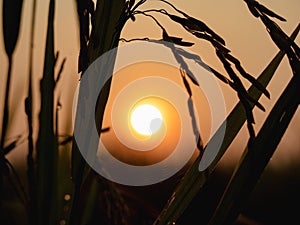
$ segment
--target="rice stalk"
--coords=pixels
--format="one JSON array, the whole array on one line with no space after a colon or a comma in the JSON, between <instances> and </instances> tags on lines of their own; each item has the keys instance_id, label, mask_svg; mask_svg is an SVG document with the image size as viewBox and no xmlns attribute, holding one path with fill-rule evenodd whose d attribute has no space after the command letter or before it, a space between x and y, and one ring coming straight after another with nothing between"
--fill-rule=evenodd
<instances>
[{"instance_id":1,"label":"rice stalk","mask_svg":"<svg viewBox=\"0 0 300 225\"><path fill-rule=\"evenodd\" d=\"M25 112L27 116L28 136L28 143L27 166L27 174L29 194L30 207L29 216L28 215L29 220L29 224L36 225L36 215L35 217L36 209L36 183L35 164L33 156L34 152L33 133L33 118L32 114L33 108L32 101L33 103L32 84L33 62L34 40L35 23L36 13L36 0L33 0L32 7L31 23L30 38L29 62L28 85L28 91L27 96L25 100Z\"/></svg>"}]
</instances>

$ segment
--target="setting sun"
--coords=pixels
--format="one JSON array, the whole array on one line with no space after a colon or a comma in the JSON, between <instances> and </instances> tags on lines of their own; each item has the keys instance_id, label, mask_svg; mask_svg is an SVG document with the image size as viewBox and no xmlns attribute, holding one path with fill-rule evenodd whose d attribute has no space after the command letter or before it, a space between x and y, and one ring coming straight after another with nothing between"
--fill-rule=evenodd
<instances>
[{"instance_id":1,"label":"setting sun","mask_svg":"<svg viewBox=\"0 0 300 225\"><path fill-rule=\"evenodd\" d=\"M157 132L160 128L162 124L162 117L161 113L158 108L150 104L143 104L133 109L130 119L131 125L135 131L142 135L149 136Z\"/></svg>"}]
</instances>

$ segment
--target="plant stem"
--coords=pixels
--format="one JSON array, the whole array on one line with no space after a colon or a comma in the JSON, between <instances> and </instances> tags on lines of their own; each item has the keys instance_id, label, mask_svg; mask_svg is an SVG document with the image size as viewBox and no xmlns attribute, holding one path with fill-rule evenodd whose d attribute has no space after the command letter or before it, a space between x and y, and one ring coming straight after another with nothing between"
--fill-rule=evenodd
<instances>
[{"instance_id":1,"label":"plant stem","mask_svg":"<svg viewBox=\"0 0 300 225\"><path fill-rule=\"evenodd\" d=\"M35 216L36 210L36 178L34 165L35 165L33 157L34 150L33 137L33 122L32 113L33 109L32 102L33 104L32 85L33 62L34 40L35 21L36 9L36 0L33 0L32 10L31 27L30 37L29 66L28 83L29 81L28 90L28 94L27 98L25 102L25 111L27 116L28 134L28 144L27 167L27 174L29 193L30 208L29 217L29 224L35 225L37 221Z\"/></svg>"}]
</instances>

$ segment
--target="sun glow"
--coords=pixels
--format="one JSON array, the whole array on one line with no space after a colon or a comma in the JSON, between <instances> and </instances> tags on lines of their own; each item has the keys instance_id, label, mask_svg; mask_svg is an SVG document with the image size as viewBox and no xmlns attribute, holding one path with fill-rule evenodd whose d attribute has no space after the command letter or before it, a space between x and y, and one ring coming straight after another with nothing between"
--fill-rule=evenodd
<instances>
[{"instance_id":1,"label":"sun glow","mask_svg":"<svg viewBox=\"0 0 300 225\"><path fill-rule=\"evenodd\" d=\"M146 136L150 136L158 131L161 127L163 120L162 115L158 108L150 104L142 104L133 109L130 119L131 125L136 132L142 135Z\"/></svg>"}]
</instances>

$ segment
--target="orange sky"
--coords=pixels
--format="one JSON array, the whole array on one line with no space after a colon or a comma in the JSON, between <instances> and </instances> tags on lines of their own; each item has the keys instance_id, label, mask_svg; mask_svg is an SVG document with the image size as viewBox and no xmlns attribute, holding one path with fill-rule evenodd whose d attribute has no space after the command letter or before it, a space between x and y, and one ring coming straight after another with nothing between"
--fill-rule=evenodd
<instances>
[{"instance_id":1,"label":"orange sky","mask_svg":"<svg viewBox=\"0 0 300 225\"><path fill-rule=\"evenodd\" d=\"M257 77L276 53L278 48L273 44L261 22L250 14L245 3L241 0L216 1L212 0L191 0L187 1L179 0L172 0L171 2L179 8L192 16L202 20L225 39L227 47L232 50L232 54L240 60L247 71ZM67 60L56 94L61 96L62 105L60 127L61 133L71 133L70 122L71 116L63 117L65 115L71 115L72 97L79 78L77 71L77 59L79 48L75 0L65 0L56 2L55 25L55 47L60 53L60 61L65 56ZM14 136L26 132L25 116L23 106L27 90L27 86L30 24L32 0L27 0L24 4L20 35L14 57L12 84L13 86L10 98L10 107L14 111L10 125L9 136ZM295 163L295 159L300 158L300 124L300 114L299 109L271 162L275 169L279 165L287 165L291 163ZM37 18L35 35L34 68L34 91L38 94L39 80L42 76L46 26L48 1L37 1ZM291 77L291 73L285 58L268 88L271 94L271 100L262 97L261 102L266 108L267 112L254 111L256 122L255 129L258 131L272 106ZM172 24L163 17L158 17L165 26L170 35L181 36L185 39L197 43L190 50L200 55L203 60L216 69L223 72L223 68L215 56L213 49L203 41L196 40L180 27ZM299 12L300 4L299 0L272 1L262 0L261 2L287 19L286 23L278 23L289 35L300 21ZM130 20L123 31L121 36L126 38L139 37L147 37L160 38L161 32L151 20L141 17L137 17L137 21L133 24ZM227 155L227 163L231 160L235 161L245 146L247 135L247 130L243 129L232 146L232 153ZM7 62L4 52L3 38L0 34L0 60L1 64L0 71L0 94L2 103L4 96L4 84L6 80ZM227 87L223 87L228 113L237 102L237 96ZM148 0L143 8L160 8L164 5L153 0ZM14 159L19 158L24 159L25 155L21 154L21 147L8 156ZM2 25L2 9L0 15L0 22ZM169 6L165 6L165 8L172 12ZM295 41L300 44L300 37ZM38 105L38 98L34 100ZM38 115L37 109L34 116ZM246 86L250 85L245 81ZM2 113L1 108L0 117Z\"/></svg>"}]
</instances>

